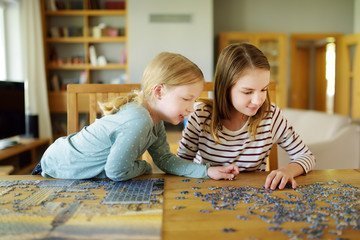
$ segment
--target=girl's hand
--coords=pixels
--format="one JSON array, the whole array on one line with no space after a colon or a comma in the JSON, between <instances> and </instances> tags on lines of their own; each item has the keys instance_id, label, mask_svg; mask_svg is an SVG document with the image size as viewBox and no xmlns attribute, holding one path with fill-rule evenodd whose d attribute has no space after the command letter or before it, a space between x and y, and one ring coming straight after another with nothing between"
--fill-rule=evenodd
<instances>
[{"instance_id":1,"label":"girl's hand","mask_svg":"<svg viewBox=\"0 0 360 240\"><path fill-rule=\"evenodd\" d=\"M269 189L274 190L278 187L280 189L284 189L287 183L290 182L293 189L297 188L297 184L294 178L294 177L288 169L282 168L283 169L279 169L271 171L269 175L267 176L264 187L266 188L264 189Z\"/></svg>"},{"instance_id":2,"label":"girl's hand","mask_svg":"<svg viewBox=\"0 0 360 240\"><path fill-rule=\"evenodd\" d=\"M209 167L207 171L208 176L213 179L217 180L224 179L233 180L235 176L239 174L239 170L237 166L235 165L229 165L227 166Z\"/></svg>"},{"instance_id":3,"label":"girl's hand","mask_svg":"<svg viewBox=\"0 0 360 240\"><path fill-rule=\"evenodd\" d=\"M297 186L297 184L294 178L304 173L304 169L297 163L289 163L287 166L276 170L271 171L269 175L267 176L264 187L267 189L269 189L275 190L278 186L279 190L285 188L286 185L289 181L291 185L294 190Z\"/></svg>"}]
</instances>

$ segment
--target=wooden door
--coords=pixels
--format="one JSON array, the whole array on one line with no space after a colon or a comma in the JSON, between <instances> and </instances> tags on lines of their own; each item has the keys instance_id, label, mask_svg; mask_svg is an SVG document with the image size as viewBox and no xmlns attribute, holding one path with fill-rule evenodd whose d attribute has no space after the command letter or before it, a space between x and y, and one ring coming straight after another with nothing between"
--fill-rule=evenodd
<instances>
[{"instance_id":1,"label":"wooden door","mask_svg":"<svg viewBox=\"0 0 360 240\"><path fill-rule=\"evenodd\" d=\"M325 34L294 34L290 36L291 46L291 76L289 84L289 107L304 109L312 109L322 111L327 111L326 93L327 89L326 71L326 47L327 43L334 42L336 45L341 34L333 33Z\"/></svg>"},{"instance_id":2,"label":"wooden door","mask_svg":"<svg viewBox=\"0 0 360 240\"><path fill-rule=\"evenodd\" d=\"M338 58L337 79L340 80L336 82L335 99L335 112L341 114L350 116L356 120L360 120L360 34L353 34L351 35L347 35L340 38L338 49Z\"/></svg>"},{"instance_id":3,"label":"wooden door","mask_svg":"<svg viewBox=\"0 0 360 240\"><path fill-rule=\"evenodd\" d=\"M309 87L310 65L310 49L305 46L301 46L295 45L297 46L292 46L292 60L291 64L292 68L291 74L290 97L289 101L290 103L290 107L294 108L303 109L307 109L309 105ZM297 44L296 42L292 42L292 44ZM296 51L293 50L296 49Z\"/></svg>"},{"instance_id":4,"label":"wooden door","mask_svg":"<svg viewBox=\"0 0 360 240\"><path fill-rule=\"evenodd\" d=\"M327 90L326 69L326 46L325 44L321 44L315 48L315 76L314 97L314 101L313 105L315 110L326 112L326 106Z\"/></svg>"}]
</instances>

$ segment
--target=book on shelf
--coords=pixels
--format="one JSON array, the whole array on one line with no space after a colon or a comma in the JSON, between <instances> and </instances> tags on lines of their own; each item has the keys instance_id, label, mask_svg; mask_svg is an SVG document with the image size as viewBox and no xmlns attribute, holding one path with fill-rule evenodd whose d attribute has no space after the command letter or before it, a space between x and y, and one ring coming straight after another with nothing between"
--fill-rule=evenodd
<instances>
[{"instance_id":1,"label":"book on shelf","mask_svg":"<svg viewBox=\"0 0 360 240\"><path fill-rule=\"evenodd\" d=\"M49 37L56 38L60 37L60 32L58 27L51 27L49 31Z\"/></svg>"},{"instance_id":2,"label":"book on shelf","mask_svg":"<svg viewBox=\"0 0 360 240\"><path fill-rule=\"evenodd\" d=\"M97 57L95 47L94 45L91 45L89 48L90 61L91 65L96 66L97 64Z\"/></svg>"},{"instance_id":3,"label":"book on shelf","mask_svg":"<svg viewBox=\"0 0 360 240\"><path fill-rule=\"evenodd\" d=\"M81 27L57 27L53 26L55 27L50 27L48 36L52 38L65 37L81 37L83 34L83 28Z\"/></svg>"},{"instance_id":4,"label":"book on shelf","mask_svg":"<svg viewBox=\"0 0 360 240\"><path fill-rule=\"evenodd\" d=\"M84 6L83 3L84 0L47 0L46 3L46 9L52 11L62 10L75 9L73 10L83 9Z\"/></svg>"},{"instance_id":5,"label":"book on shelf","mask_svg":"<svg viewBox=\"0 0 360 240\"><path fill-rule=\"evenodd\" d=\"M83 0L71 0L70 3L70 8L73 9L77 10L82 9L83 9Z\"/></svg>"},{"instance_id":6,"label":"book on shelf","mask_svg":"<svg viewBox=\"0 0 360 240\"><path fill-rule=\"evenodd\" d=\"M122 64L126 64L127 60L127 56L126 49L122 49L120 55L119 63Z\"/></svg>"},{"instance_id":7,"label":"book on shelf","mask_svg":"<svg viewBox=\"0 0 360 240\"><path fill-rule=\"evenodd\" d=\"M123 0L106 0L104 6L105 9L111 9L124 10L126 6L125 5L125 1Z\"/></svg>"},{"instance_id":8,"label":"book on shelf","mask_svg":"<svg viewBox=\"0 0 360 240\"><path fill-rule=\"evenodd\" d=\"M56 11L57 9L56 5L55 0L47 0L46 5L46 9L52 11Z\"/></svg>"},{"instance_id":9,"label":"book on shelf","mask_svg":"<svg viewBox=\"0 0 360 240\"><path fill-rule=\"evenodd\" d=\"M89 0L89 8L92 9L101 9L101 6L99 1L97 0Z\"/></svg>"},{"instance_id":10,"label":"book on shelf","mask_svg":"<svg viewBox=\"0 0 360 240\"><path fill-rule=\"evenodd\" d=\"M60 91L60 83L59 76L57 74L53 74L55 75L52 75L51 80L51 90L56 92Z\"/></svg>"},{"instance_id":11,"label":"book on shelf","mask_svg":"<svg viewBox=\"0 0 360 240\"><path fill-rule=\"evenodd\" d=\"M86 71L82 71L80 74L79 83L82 84L86 83L87 81L87 75Z\"/></svg>"}]
</instances>

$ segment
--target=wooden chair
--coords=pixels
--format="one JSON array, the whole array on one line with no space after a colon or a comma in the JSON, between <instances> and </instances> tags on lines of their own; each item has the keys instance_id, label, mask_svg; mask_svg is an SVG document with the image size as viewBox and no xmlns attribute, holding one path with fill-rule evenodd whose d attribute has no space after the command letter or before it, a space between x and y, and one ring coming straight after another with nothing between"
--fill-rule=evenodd
<instances>
[{"instance_id":1,"label":"wooden chair","mask_svg":"<svg viewBox=\"0 0 360 240\"><path fill-rule=\"evenodd\" d=\"M270 155L269 156L267 160L267 171L271 171L277 169L278 169L278 161L277 144L274 144L271 149ZM213 92L214 86L213 82L206 82L204 86L203 92L201 95L201 97L208 97L210 94L209 93ZM271 82L269 86L269 90L268 90L270 98L272 102L276 102L276 83L272 82Z\"/></svg>"},{"instance_id":2,"label":"wooden chair","mask_svg":"<svg viewBox=\"0 0 360 240\"><path fill-rule=\"evenodd\" d=\"M104 102L119 96L124 95L134 90L139 90L141 86L138 84L68 84L67 87L67 133L70 134L76 132L80 130L80 124L79 119L80 113L87 113L89 116L87 124L90 124L94 122L100 111L98 104L99 101Z\"/></svg>"},{"instance_id":3,"label":"wooden chair","mask_svg":"<svg viewBox=\"0 0 360 240\"><path fill-rule=\"evenodd\" d=\"M273 144L272 148L271 149L270 154L268 158L267 166L267 170L270 171L278 169L278 159L277 144ZM276 83L272 82L271 83L268 90L271 102L277 103L276 102Z\"/></svg>"}]
</instances>

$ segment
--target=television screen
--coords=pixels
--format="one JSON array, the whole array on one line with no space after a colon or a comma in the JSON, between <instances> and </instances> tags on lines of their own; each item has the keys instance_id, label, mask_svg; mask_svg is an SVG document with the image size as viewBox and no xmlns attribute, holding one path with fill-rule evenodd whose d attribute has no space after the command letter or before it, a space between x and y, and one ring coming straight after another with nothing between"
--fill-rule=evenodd
<instances>
[{"instance_id":1,"label":"television screen","mask_svg":"<svg viewBox=\"0 0 360 240\"><path fill-rule=\"evenodd\" d=\"M0 139L2 139L25 134L25 100L24 83L20 82L0 81Z\"/></svg>"}]
</instances>

